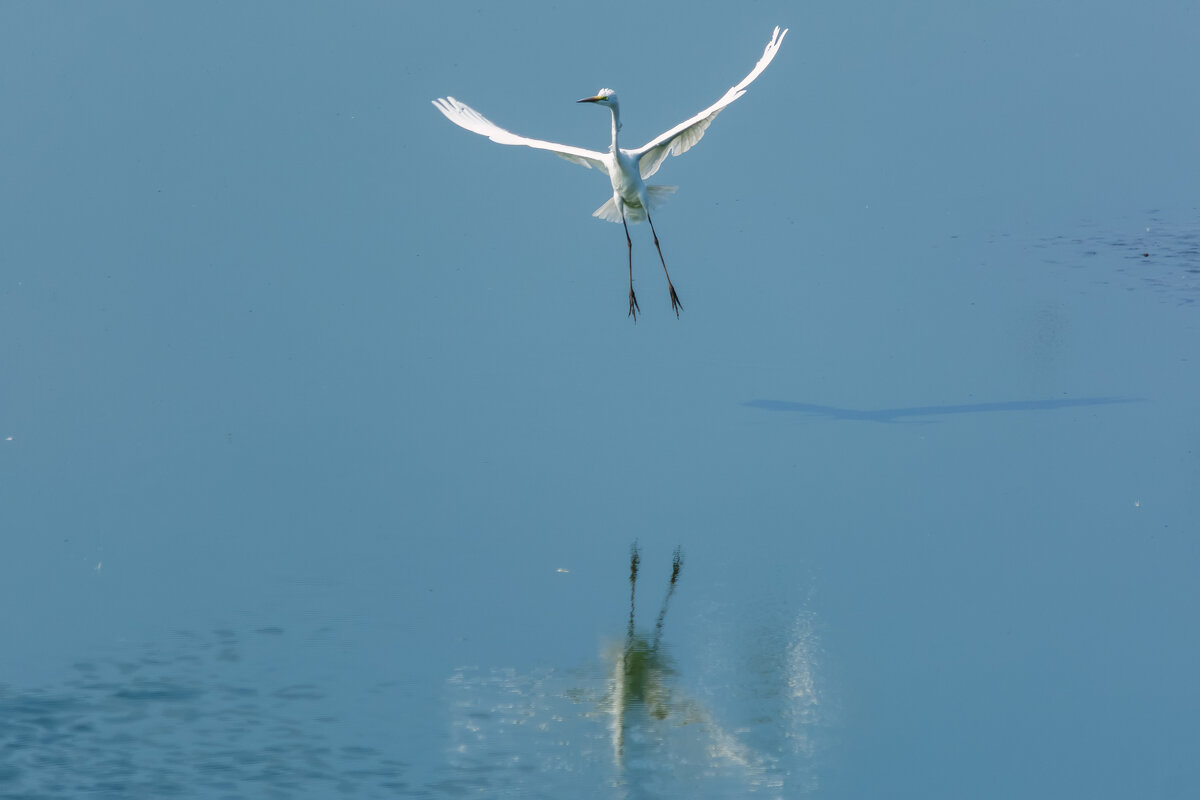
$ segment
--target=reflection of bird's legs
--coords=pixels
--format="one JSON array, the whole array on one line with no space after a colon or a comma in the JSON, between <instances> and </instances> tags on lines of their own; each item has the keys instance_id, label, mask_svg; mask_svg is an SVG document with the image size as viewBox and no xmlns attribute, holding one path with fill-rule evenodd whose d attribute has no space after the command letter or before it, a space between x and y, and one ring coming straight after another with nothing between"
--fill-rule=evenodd
<instances>
[{"instance_id":1,"label":"reflection of bird's legs","mask_svg":"<svg viewBox=\"0 0 1200 800\"><path fill-rule=\"evenodd\" d=\"M658 238L647 208L646 216L651 228L653 237L668 283L672 307L678 317L682 305L677 295L670 278L661 249Z\"/></svg>"},{"instance_id":2,"label":"reflection of bird's legs","mask_svg":"<svg viewBox=\"0 0 1200 800\"><path fill-rule=\"evenodd\" d=\"M627 646L632 644L635 634L635 597L636 583L640 558L636 541L631 547L630 576L631 591L630 592L630 610L627 639Z\"/></svg>"},{"instance_id":3,"label":"reflection of bird's legs","mask_svg":"<svg viewBox=\"0 0 1200 800\"><path fill-rule=\"evenodd\" d=\"M625 231L627 243L629 262L629 309L628 316L632 316L636 324L637 314L640 310L636 298L633 287L632 268L632 244L624 214L622 209L622 221Z\"/></svg>"},{"instance_id":4,"label":"reflection of bird's legs","mask_svg":"<svg viewBox=\"0 0 1200 800\"><path fill-rule=\"evenodd\" d=\"M675 589L682 565L683 559L681 548L677 547L674 552L673 567L668 589L661 608L656 624L652 649L657 650L661 637L664 623L669 603Z\"/></svg>"}]
</instances>

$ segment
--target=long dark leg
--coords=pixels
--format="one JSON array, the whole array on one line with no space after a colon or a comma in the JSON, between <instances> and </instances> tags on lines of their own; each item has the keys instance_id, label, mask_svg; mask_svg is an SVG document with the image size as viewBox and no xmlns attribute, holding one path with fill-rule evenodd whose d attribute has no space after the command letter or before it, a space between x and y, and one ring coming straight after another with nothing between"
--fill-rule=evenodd
<instances>
[{"instance_id":1,"label":"long dark leg","mask_svg":"<svg viewBox=\"0 0 1200 800\"><path fill-rule=\"evenodd\" d=\"M657 235L655 230L648 209L647 212L647 220L649 223L652 231L653 237L667 280L673 309L678 317L682 305L677 295L670 278L661 249Z\"/></svg>"},{"instance_id":2,"label":"long dark leg","mask_svg":"<svg viewBox=\"0 0 1200 800\"><path fill-rule=\"evenodd\" d=\"M633 287L632 268L632 244L624 214L622 209L622 221L625 232L627 243L629 262L629 309L628 316L632 316L635 322L637 321L637 314L640 310L636 298Z\"/></svg>"},{"instance_id":3,"label":"long dark leg","mask_svg":"<svg viewBox=\"0 0 1200 800\"><path fill-rule=\"evenodd\" d=\"M677 547L674 552L673 568L668 589L665 597L656 623L652 649L657 650L662 635L663 627L670 600L675 589L681 570L683 559L681 548Z\"/></svg>"}]
</instances>

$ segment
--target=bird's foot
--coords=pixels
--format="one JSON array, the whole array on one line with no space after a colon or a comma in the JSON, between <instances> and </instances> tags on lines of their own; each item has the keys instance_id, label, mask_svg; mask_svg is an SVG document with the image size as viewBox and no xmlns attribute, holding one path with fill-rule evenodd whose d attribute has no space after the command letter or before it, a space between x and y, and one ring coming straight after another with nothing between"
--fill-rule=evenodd
<instances>
[{"instance_id":1,"label":"bird's foot","mask_svg":"<svg viewBox=\"0 0 1200 800\"><path fill-rule=\"evenodd\" d=\"M637 319L637 315L640 311L634 291L631 286L629 294L629 310L627 316L631 316L636 324Z\"/></svg>"},{"instance_id":2,"label":"bird's foot","mask_svg":"<svg viewBox=\"0 0 1200 800\"><path fill-rule=\"evenodd\" d=\"M673 285L669 283L670 299L671 299L672 307L678 319L680 310L683 308L682 304L677 295Z\"/></svg>"}]
</instances>

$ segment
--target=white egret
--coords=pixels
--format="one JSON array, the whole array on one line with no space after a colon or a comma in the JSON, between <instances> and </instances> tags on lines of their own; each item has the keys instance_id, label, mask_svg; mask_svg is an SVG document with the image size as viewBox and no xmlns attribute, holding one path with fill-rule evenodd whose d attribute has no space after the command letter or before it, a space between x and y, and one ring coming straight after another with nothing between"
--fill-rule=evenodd
<instances>
[{"instance_id":1,"label":"white egret","mask_svg":"<svg viewBox=\"0 0 1200 800\"><path fill-rule=\"evenodd\" d=\"M577 101L608 107L612 117L612 145L607 153L524 137L499 127L476 111L453 97L439 98L432 103L453 123L504 145L522 145L552 152L571 162L603 171L609 176L614 194L592 215L604 220L622 223L625 230L629 260L629 314L635 321L639 308L633 287L632 270L632 246L627 222L645 219L650 225L654 241L666 275L673 309L678 317L681 304L671 281L650 214L651 210L676 191L676 186L647 185L643 182L655 174L668 154L681 155L698 142L714 119L722 110L744 94L748 86L762 73L775 57L787 31L776 27L760 59L749 74L711 106L636 149L621 149L618 141L621 124L617 94L611 89L601 89L596 95Z\"/></svg>"}]
</instances>

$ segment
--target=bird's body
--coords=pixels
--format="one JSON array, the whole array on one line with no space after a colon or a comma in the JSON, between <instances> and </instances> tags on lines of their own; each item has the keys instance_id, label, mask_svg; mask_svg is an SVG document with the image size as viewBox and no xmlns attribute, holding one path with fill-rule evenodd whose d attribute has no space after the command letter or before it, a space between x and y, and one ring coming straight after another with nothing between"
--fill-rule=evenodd
<instances>
[{"instance_id":1,"label":"bird's body","mask_svg":"<svg viewBox=\"0 0 1200 800\"><path fill-rule=\"evenodd\" d=\"M635 208L646 208L649 203L647 189L638 169L636 159L632 154L618 147L614 136L613 151L611 155L612 161L609 170L609 176L614 192L614 202L618 199L623 206Z\"/></svg>"},{"instance_id":2,"label":"bird's body","mask_svg":"<svg viewBox=\"0 0 1200 800\"><path fill-rule=\"evenodd\" d=\"M571 162L604 171L609 177L613 192L612 197L593 213L595 217L624 224L629 255L629 314L636 319L638 308L632 280L632 245L626 222L648 220L667 279L673 308L677 316L681 305L670 279L650 214L655 207L677 190L674 186L648 185L644 181L656 173L668 154L680 155L699 141L717 114L745 93L746 87L761 74L774 58L788 30L776 27L762 57L751 72L710 107L638 148L625 150L619 146L620 112L617 96L611 89L603 89L595 95L578 101L606 106L612 114L612 143L607 153L523 137L499 127L473 109L451 97L435 99L434 104L446 117L459 126L502 144L519 145L550 151Z\"/></svg>"}]
</instances>

